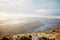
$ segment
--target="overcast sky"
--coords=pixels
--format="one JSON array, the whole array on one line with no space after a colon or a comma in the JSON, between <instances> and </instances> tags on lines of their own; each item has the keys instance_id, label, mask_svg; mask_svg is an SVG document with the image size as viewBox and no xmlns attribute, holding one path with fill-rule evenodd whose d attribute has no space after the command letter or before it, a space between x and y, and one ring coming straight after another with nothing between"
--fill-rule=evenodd
<instances>
[{"instance_id":1,"label":"overcast sky","mask_svg":"<svg viewBox=\"0 0 60 40\"><path fill-rule=\"evenodd\" d=\"M0 0L0 16L4 16L4 17L8 15L9 16L11 17L11 15L14 16L12 15L18 16L19 15L20 16L25 16L23 15L28 16L34 16L32 15L37 16L42 16L46 17L48 16L53 17L55 16L56 17L60 18L60 0ZM15 14L19 14L17 15ZM47 15L47 16L46 16L46 15Z\"/></svg>"}]
</instances>

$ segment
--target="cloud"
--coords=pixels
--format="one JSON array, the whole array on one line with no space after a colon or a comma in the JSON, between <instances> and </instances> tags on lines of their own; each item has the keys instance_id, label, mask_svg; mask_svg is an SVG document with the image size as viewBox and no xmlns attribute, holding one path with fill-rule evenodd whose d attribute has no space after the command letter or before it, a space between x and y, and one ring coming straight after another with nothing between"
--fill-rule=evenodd
<instances>
[{"instance_id":1,"label":"cloud","mask_svg":"<svg viewBox=\"0 0 60 40\"><path fill-rule=\"evenodd\" d=\"M36 0L0 0L0 15L1 15L1 11L3 13L3 11L5 16L7 15L5 15L7 12L9 15L12 14L12 15L15 15L15 12L18 15L18 14L24 14L23 16L25 15L28 15L29 16L30 15L31 16L31 15L36 15L37 16L37 15L43 15L44 16L45 15L45 16L48 15L50 16L53 15L53 16L57 14L60 15L59 13L60 13L59 9L60 10L60 6L59 6L59 3L58 0L38 0L36 1ZM10 17L12 17L11 15ZM32 14L30 15L30 14ZM50 15L50 14L52 14Z\"/></svg>"},{"instance_id":2,"label":"cloud","mask_svg":"<svg viewBox=\"0 0 60 40\"><path fill-rule=\"evenodd\" d=\"M33 12L36 14L41 15L47 15L52 16L56 15L59 16L60 14L59 15L60 11L60 10L48 9L37 9Z\"/></svg>"},{"instance_id":3,"label":"cloud","mask_svg":"<svg viewBox=\"0 0 60 40\"><path fill-rule=\"evenodd\" d=\"M6 13L0 13L0 19L2 20L13 19L22 19L32 17L36 17L47 18L60 18L60 16L51 16L47 15L49 16L44 15L40 15L32 14L19 14L13 13L15 14L9 13L10 14Z\"/></svg>"},{"instance_id":4,"label":"cloud","mask_svg":"<svg viewBox=\"0 0 60 40\"><path fill-rule=\"evenodd\" d=\"M18 12L16 13L26 12L27 11L28 13L29 8L31 10L33 6L32 4L32 0L1 0L3 1L0 0L0 13L1 11L4 12L2 11L7 12Z\"/></svg>"},{"instance_id":5,"label":"cloud","mask_svg":"<svg viewBox=\"0 0 60 40\"><path fill-rule=\"evenodd\" d=\"M34 13L39 15L43 15L56 16L56 15L59 16L60 14L60 4L59 6L60 2L59 0L37 0L37 2L36 0L34 4L36 5L34 5L35 7Z\"/></svg>"},{"instance_id":6,"label":"cloud","mask_svg":"<svg viewBox=\"0 0 60 40\"><path fill-rule=\"evenodd\" d=\"M53 10L47 9L38 9L33 12L35 13L42 14L46 15L44 14L51 14L49 13Z\"/></svg>"},{"instance_id":7,"label":"cloud","mask_svg":"<svg viewBox=\"0 0 60 40\"><path fill-rule=\"evenodd\" d=\"M0 13L0 25L8 25L9 24L9 25L16 24L21 22L22 23L22 22L26 22L26 20L23 20L31 17L32 18L38 17L38 18L40 17L40 18L48 18L49 19L57 18L60 19L60 16L46 16L46 15L37 15L35 14L35 15L32 15L32 14L16 14L16 13L12 14L12 13L9 13L9 14L8 13ZM22 19L22 20L21 19ZM28 21L28 20L27 21Z\"/></svg>"}]
</instances>

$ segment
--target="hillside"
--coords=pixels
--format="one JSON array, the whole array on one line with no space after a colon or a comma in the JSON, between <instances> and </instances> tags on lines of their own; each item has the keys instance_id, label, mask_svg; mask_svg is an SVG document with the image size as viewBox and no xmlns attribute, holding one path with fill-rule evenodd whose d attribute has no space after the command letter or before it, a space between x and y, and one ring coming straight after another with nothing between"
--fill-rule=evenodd
<instances>
[{"instance_id":1,"label":"hillside","mask_svg":"<svg viewBox=\"0 0 60 40\"><path fill-rule=\"evenodd\" d=\"M13 35L19 34L22 33L32 32L36 29L42 26L43 24L39 22L41 21L38 22L32 21L34 22L26 22L21 24L19 23L20 24L10 25L6 25L1 27L0 30L0 36ZM4 27L6 28L1 28Z\"/></svg>"}]
</instances>

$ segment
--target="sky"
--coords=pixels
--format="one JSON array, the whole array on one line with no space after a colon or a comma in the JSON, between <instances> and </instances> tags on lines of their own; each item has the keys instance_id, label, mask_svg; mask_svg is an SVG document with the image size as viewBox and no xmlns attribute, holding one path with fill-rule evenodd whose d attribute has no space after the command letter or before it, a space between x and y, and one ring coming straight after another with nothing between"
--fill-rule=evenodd
<instances>
[{"instance_id":1,"label":"sky","mask_svg":"<svg viewBox=\"0 0 60 40\"><path fill-rule=\"evenodd\" d=\"M60 0L0 0L0 31L2 29L3 31L1 32L6 33L4 31L6 31L6 32L10 30L7 30L7 29L12 27L12 29L15 27L16 28L15 25L19 26L19 25L24 24L26 22L26 23L29 22L30 20L28 20L29 18L35 18L35 17L38 17L39 18L40 17L40 18L59 18L60 19ZM36 20L33 20L31 19L34 23ZM49 28L49 24L47 24ZM26 27L23 27L23 29ZM54 20L53 22L55 22ZM3 29L6 29L6 30ZM37 20L38 21L38 20ZM54 23L55 24L55 23ZM53 24L52 25L53 25ZM6 31L7 30L7 31Z\"/></svg>"},{"instance_id":2,"label":"sky","mask_svg":"<svg viewBox=\"0 0 60 40\"><path fill-rule=\"evenodd\" d=\"M8 18L12 17L10 18L17 17L39 17L52 18L60 18L60 0L0 0L0 18L6 18L10 17Z\"/></svg>"}]
</instances>

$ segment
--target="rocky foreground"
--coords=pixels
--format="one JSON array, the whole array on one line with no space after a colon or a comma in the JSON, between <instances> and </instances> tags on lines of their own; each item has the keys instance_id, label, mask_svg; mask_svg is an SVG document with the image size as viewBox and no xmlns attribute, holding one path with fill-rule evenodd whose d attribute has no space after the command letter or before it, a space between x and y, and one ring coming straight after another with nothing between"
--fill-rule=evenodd
<instances>
[{"instance_id":1,"label":"rocky foreground","mask_svg":"<svg viewBox=\"0 0 60 40\"><path fill-rule=\"evenodd\" d=\"M28 33L24 34L20 34L11 36L7 36L7 38L12 37L13 37L13 40L16 40L17 36L19 40L19 37L23 38L23 37L27 37L31 36L31 40L40 40L45 38L45 40L60 40L60 25L59 28L57 27L53 30L48 30L40 32L42 31L40 31ZM28 38L27 40L29 40ZM24 39L24 40L25 40L26 39Z\"/></svg>"},{"instance_id":2,"label":"rocky foreground","mask_svg":"<svg viewBox=\"0 0 60 40\"><path fill-rule=\"evenodd\" d=\"M50 30L40 31L32 32L24 34L12 35L13 36L8 35L10 36L5 36L8 38L13 37L13 40L16 40L17 36L19 40L19 36L20 38L29 37L29 34L31 36L31 40L41 40L43 38L44 39L45 38L47 40L60 40L60 25L56 26L54 29ZM4 39L1 37L0 37L0 38ZM25 40L25 39L24 38L24 40ZM28 39L27 38L27 40L28 40Z\"/></svg>"}]
</instances>

